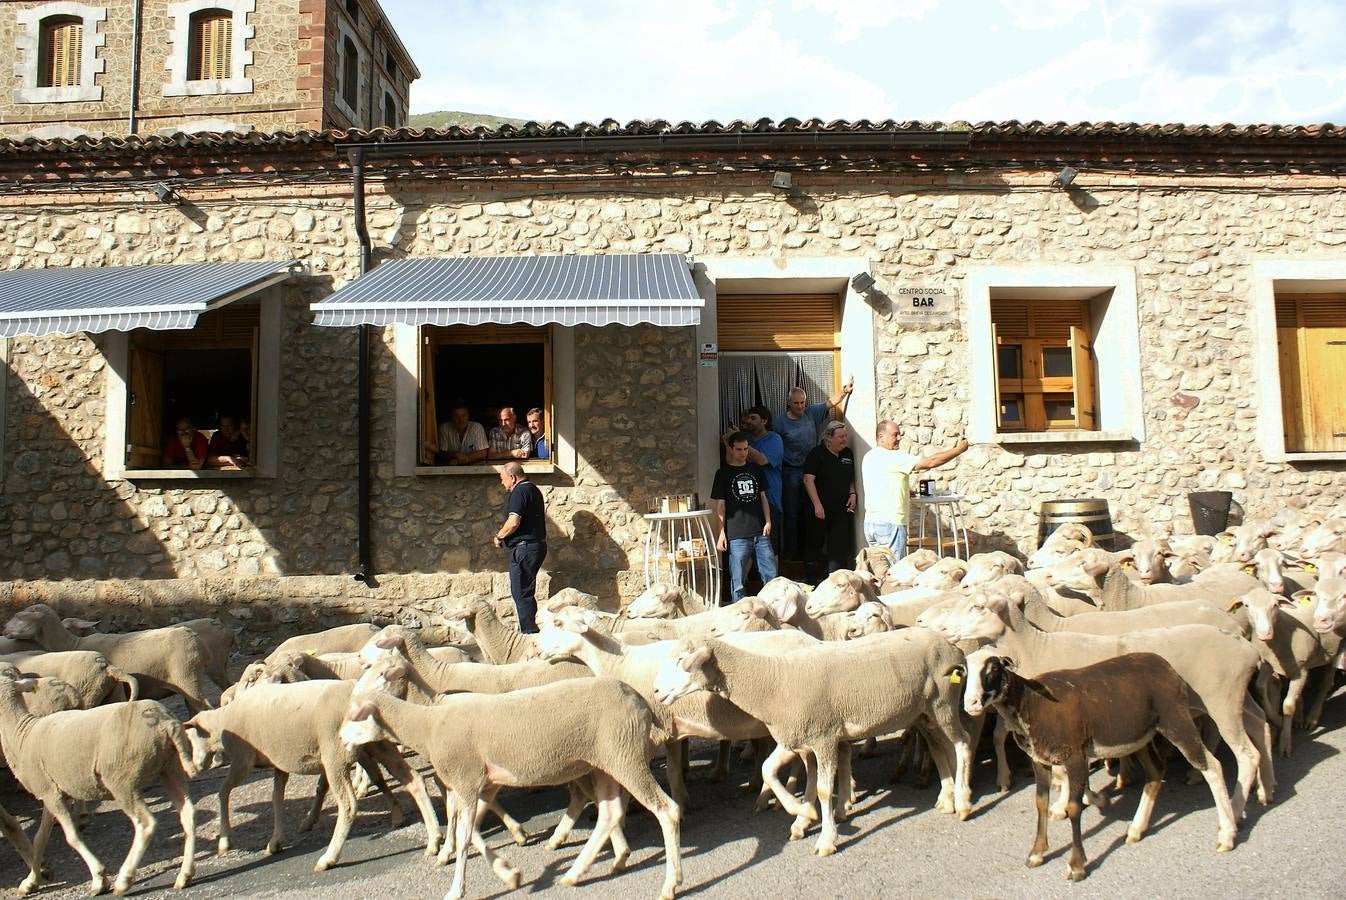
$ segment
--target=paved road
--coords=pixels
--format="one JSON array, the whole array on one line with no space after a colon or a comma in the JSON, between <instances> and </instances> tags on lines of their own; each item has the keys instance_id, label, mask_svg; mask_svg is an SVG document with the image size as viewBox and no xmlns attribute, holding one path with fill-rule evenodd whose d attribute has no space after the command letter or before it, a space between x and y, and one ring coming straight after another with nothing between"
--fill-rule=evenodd
<instances>
[{"instance_id":1,"label":"paved road","mask_svg":"<svg viewBox=\"0 0 1346 900\"><path fill-rule=\"evenodd\" d=\"M1346 885L1346 756L1346 691L1328 703L1324 728L1310 738L1298 733L1295 755L1279 766L1280 794L1270 808L1253 807L1234 853L1215 853L1215 815L1205 785L1187 786L1176 763L1160 797L1150 834L1139 845L1124 844L1127 820L1135 807L1135 793L1122 797L1109 817L1088 809L1083 822L1091 875L1074 886L1063 879L1069 832L1065 823L1052 823L1052 854L1043 868L1028 871L1022 864L1033 834L1032 790L1026 770L1020 769L1015 791L1002 798L991 791L993 768L984 755L976 767L976 815L965 824L930 809L936 791L888 781L896 756L890 745L875 759L858 760L859 813L843 827L839 853L824 860L812 855L813 833L803 842L788 841L789 818L776 809L756 815L738 785L747 770L738 767L729 782L712 786L693 773L693 804L683 819L684 896L782 898L907 896L950 897L1340 897ZM444 895L450 875L422 858L423 832L419 823L389 833L382 799L365 800L340 867L319 875L311 871L331 832L331 807L312 834L295 835L312 779L293 778L287 808L290 848L274 859L248 848L218 859L215 855L217 769L195 782L194 795L201 800L198 880L181 897L428 898ZM627 824L633 852L629 871L609 878L604 856L577 889L557 884L588 830L578 828L569 845L552 854L538 838L518 849L498 829L486 838L523 870L523 892L594 898L656 897L664 870L658 828L652 817L633 813ZM182 842L166 802L156 795L152 805L161 823L133 893L150 894L170 888ZM236 845L260 849L270 833L269 776L259 774L234 796ZM536 836L550 829L564 800L564 791L502 793L502 801ZM130 829L120 813L103 805L89 828L96 851L114 871L129 845ZM85 868L57 836L48 855L50 871L68 880L38 895L57 898L84 896ZM474 854L468 873L468 897L501 897L504 888ZM21 800L7 774L0 774L0 800L31 825L34 806ZM0 844L0 884L10 893L21 875L13 849ZM708 743L697 746L694 763L699 771L709 765L713 749Z\"/></svg>"}]
</instances>

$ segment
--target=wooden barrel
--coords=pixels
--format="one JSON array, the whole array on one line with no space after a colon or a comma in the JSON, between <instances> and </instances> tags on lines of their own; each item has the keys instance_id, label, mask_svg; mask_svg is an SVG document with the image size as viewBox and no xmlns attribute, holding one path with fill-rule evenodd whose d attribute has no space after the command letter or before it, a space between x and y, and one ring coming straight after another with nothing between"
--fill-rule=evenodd
<instances>
[{"instance_id":1,"label":"wooden barrel","mask_svg":"<svg viewBox=\"0 0 1346 900\"><path fill-rule=\"evenodd\" d=\"M1069 522L1079 523L1088 527L1094 537L1094 543L1106 549L1113 549L1114 538L1108 502L1101 499L1075 499L1045 502L1041 505L1039 535L1039 547L1053 531L1062 524Z\"/></svg>"}]
</instances>

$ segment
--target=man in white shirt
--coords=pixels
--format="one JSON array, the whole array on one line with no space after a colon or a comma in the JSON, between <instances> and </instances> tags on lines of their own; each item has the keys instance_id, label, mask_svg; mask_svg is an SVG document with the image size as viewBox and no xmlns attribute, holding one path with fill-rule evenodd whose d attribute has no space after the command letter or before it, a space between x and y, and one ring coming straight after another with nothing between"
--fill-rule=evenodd
<instances>
[{"instance_id":1,"label":"man in white shirt","mask_svg":"<svg viewBox=\"0 0 1346 900\"><path fill-rule=\"evenodd\" d=\"M457 403L451 407L449 421L440 423L438 431L440 453L446 457L445 461L450 465L466 465L480 462L486 459L489 449L486 434L482 425L471 420L467 404Z\"/></svg>"},{"instance_id":2,"label":"man in white shirt","mask_svg":"<svg viewBox=\"0 0 1346 900\"><path fill-rule=\"evenodd\" d=\"M907 553L909 477L913 472L937 468L965 452L969 445L964 437L954 447L920 457L896 449L901 430L894 421L886 419L877 423L876 446L863 457L861 474L865 492L864 535L869 546L888 546L900 558Z\"/></svg>"}]
</instances>

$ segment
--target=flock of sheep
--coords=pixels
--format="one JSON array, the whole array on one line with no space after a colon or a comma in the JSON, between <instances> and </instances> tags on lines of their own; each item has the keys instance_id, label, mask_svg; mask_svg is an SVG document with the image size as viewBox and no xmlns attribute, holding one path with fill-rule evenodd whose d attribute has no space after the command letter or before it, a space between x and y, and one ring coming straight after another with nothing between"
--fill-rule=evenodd
<instances>
[{"instance_id":1,"label":"flock of sheep","mask_svg":"<svg viewBox=\"0 0 1346 900\"><path fill-rule=\"evenodd\" d=\"M488 812L521 844L529 838L501 804L500 788L568 785L570 800L547 844L559 848L588 803L597 806L596 825L562 881L574 885L609 844L619 872L629 855L623 820L631 797L658 818L666 853L661 897L672 898L681 880L679 826L686 799L686 740L694 736L722 742L716 772L727 767L732 742L745 742L760 759L760 810L774 803L793 817L789 835L798 840L817 824L817 854L836 852L837 825L852 809L852 745L895 734L940 777L937 809L966 819L972 810L971 764L985 724L992 721L999 789L1010 789L1004 741L1012 733L1034 765L1038 824L1027 865L1043 862L1048 814L1070 818L1073 832L1068 878L1086 875L1078 818L1083 801L1100 804L1138 774L1144 790L1126 839L1139 840L1147 829L1171 744L1210 787L1218 820L1216 849L1232 850L1247 801L1272 802L1275 752L1290 754L1294 720L1313 728L1332 689L1346 631L1346 512L1319 522L1288 511L1271 521L1245 523L1215 538L1144 540L1117 554L1096 547L1083 526L1063 525L1024 563L1000 551L961 561L920 550L900 560L871 549L812 589L780 577L731 607L705 609L677 585L655 585L617 616L599 611L592 597L567 588L544 605L539 635L520 635L482 597L450 602L443 615L472 635L459 643L428 645L419 628L351 625L289 639L233 681L227 668L237 636L212 618L128 634L102 634L41 604L17 612L0 637L0 750L16 781L42 803L43 817L31 841L0 805L0 828L29 866L21 896L44 883L43 855L54 823L88 865L93 895L108 890L108 873L78 834L86 804L112 800L133 822L133 845L110 887L119 894L131 886L156 824L141 793L157 782L178 811L185 840L176 888L194 875L196 822L188 781L211 765L229 765L220 790L219 853L232 849L229 795L258 766L274 770L272 854L284 846L282 803L290 774L321 776L302 831L313 827L330 790L338 812L319 871L338 863L361 794L376 787L389 799L395 828L405 813L384 772L406 787L425 825L426 855L456 863L448 898L464 896L467 857L474 846L508 888L518 888L521 873L483 841L479 827ZM444 799L444 832L421 772L405 760L410 751L428 767ZM1115 778L1105 790L1090 790L1090 763L1115 759ZM153 698L181 695L192 717L181 723ZM1231 792L1214 751L1222 741L1237 763ZM669 792L652 777L650 761L662 749ZM224 690L215 709L206 698L206 678ZM1061 792L1049 811L1053 779Z\"/></svg>"}]
</instances>

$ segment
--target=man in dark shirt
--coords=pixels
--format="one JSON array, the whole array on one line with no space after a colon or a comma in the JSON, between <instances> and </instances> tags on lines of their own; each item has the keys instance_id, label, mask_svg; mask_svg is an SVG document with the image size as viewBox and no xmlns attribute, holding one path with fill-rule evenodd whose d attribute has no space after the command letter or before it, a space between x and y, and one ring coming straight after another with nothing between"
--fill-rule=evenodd
<instances>
[{"instance_id":1,"label":"man in dark shirt","mask_svg":"<svg viewBox=\"0 0 1346 900\"><path fill-rule=\"evenodd\" d=\"M823 430L822 442L810 451L805 461L803 481L806 494L812 506L812 515L807 518L808 545L805 557L809 579L820 580L828 573L851 566L855 557L853 517L856 506L854 455L847 445L849 436L845 423L833 420ZM826 571L820 572L825 557Z\"/></svg>"},{"instance_id":2,"label":"man in dark shirt","mask_svg":"<svg viewBox=\"0 0 1346 900\"><path fill-rule=\"evenodd\" d=\"M540 490L525 477L521 464L512 461L503 467L500 474L501 485L509 494L506 521L498 530L493 539L494 546L509 548L509 572L512 597L516 608L519 630L523 633L534 633L538 631L535 619L537 607L535 592L537 575L547 553L544 503Z\"/></svg>"},{"instance_id":3,"label":"man in dark shirt","mask_svg":"<svg viewBox=\"0 0 1346 900\"><path fill-rule=\"evenodd\" d=\"M722 552L728 551L732 598L736 602L744 597L744 574L748 557L753 555L763 584L776 576L775 556L771 544L772 516L766 488L766 482L760 467L748 462L750 437L747 433L737 432L725 438L726 464L717 470L711 494L719 526L718 549Z\"/></svg>"}]
</instances>

